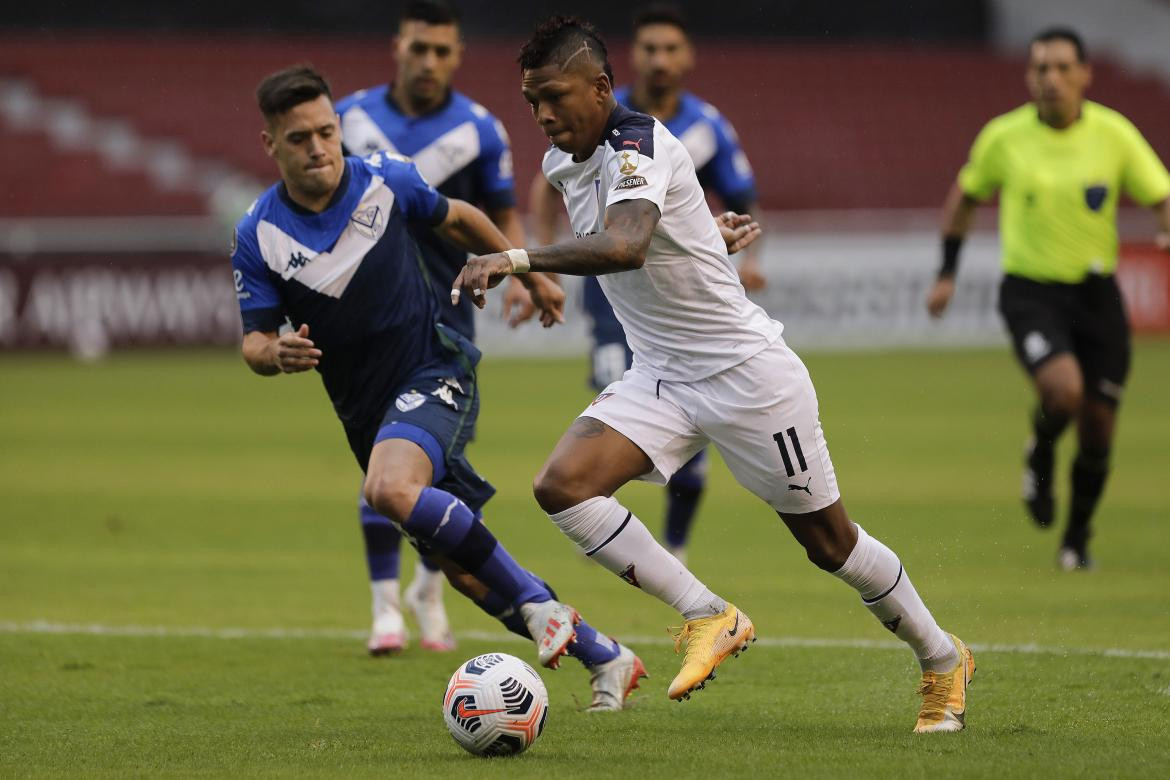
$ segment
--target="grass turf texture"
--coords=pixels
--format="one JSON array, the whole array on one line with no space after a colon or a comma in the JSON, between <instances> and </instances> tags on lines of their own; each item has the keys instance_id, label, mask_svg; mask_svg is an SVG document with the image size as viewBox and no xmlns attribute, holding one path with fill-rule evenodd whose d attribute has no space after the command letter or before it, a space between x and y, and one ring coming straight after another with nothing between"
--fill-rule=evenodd
<instances>
[{"instance_id":1,"label":"grass turf texture","mask_svg":"<svg viewBox=\"0 0 1170 780\"><path fill-rule=\"evenodd\" d=\"M664 694L678 663L665 643L634 645L652 673L629 712L598 717L576 711L588 701L588 677L573 660L544 677L553 703L547 729L533 750L518 759L484 761L467 755L448 737L437 709L446 679L461 659L493 649L532 658L532 648L506 640L466 640L447 656L412 649L395 659L368 659L361 638L336 635L368 627L368 594L355 509L359 475L318 381L311 377L254 378L233 353L128 354L91 367L49 356L5 357L0 370L0 774L440 776L462 773L514 777L612 771L648 777L749 773L799 775L1151 775L1170 762L1170 659L980 650L966 733L914 738L916 666L906 651L878 648L755 646L688 703L674 704ZM828 439L851 516L896 550L943 625L974 643L1165 651L1170 647L1170 555L1165 547L1170 428L1170 343L1143 341L1122 415L1114 470L1098 519L1097 572L1059 575L1053 567L1058 534L1030 528L1016 499L1030 393L1006 350L810 355ZM488 359L481 369L485 413L470 458L501 491L488 507L488 521L507 546L606 633L665 638L671 612L577 555L530 499L530 479L573 415L587 402L584 362L514 362ZM760 636L887 641L889 636L842 583L813 569L772 513L737 487L716 458L691 550L692 569L754 617ZM309 638L45 635L20 628L32 623L305 630ZM633 484L620 495L653 529L660 523L661 489ZM451 593L447 603L458 631L499 632L498 625ZM1066 440L1060 461L1062 500L1071 445Z\"/></svg>"}]
</instances>

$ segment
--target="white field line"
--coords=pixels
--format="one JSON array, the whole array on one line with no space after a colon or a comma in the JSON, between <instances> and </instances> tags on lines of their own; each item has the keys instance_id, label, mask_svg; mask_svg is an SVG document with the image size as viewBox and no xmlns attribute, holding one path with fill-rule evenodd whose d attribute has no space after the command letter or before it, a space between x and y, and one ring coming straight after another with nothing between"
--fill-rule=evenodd
<instances>
[{"instance_id":1,"label":"white field line","mask_svg":"<svg viewBox=\"0 0 1170 780\"><path fill-rule=\"evenodd\" d=\"M229 640L250 639L332 639L359 640L367 637L367 632L341 629L254 628L223 628L192 626L166 626L71 624L37 621L23 623L0 621L0 634L83 635L125 637L206 638ZM1170 660L1170 650L1146 650L1123 648L1077 648L1027 644L971 643L972 650L997 653L1103 657L1108 658ZM890 640L841 639L790 637L761 637L755 647L786 648L904 649L904 643ZM466 631L457 634L458 638L471 641L516 642L526 641L513 634L500 632ZM646 645L659 646L672 644L673 640L665 634L660 636L624 636L620 639L631 646Z\"/></svg>"}]
</instances>

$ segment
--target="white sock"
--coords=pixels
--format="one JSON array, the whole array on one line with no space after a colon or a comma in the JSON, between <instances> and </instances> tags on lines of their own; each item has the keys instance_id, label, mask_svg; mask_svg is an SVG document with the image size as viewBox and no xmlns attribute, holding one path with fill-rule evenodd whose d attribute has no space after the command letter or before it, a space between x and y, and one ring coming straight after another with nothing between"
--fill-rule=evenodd
<instances>
[{"instance_id":1,"label":"white sock","mask_svg":"<svg viewBox=\"0 0 1170 780\"><path fill-rule=\"evenodd\" d=\"M400 612L399 584L396 578L370 581L372 596L372 613L375 618L389 611Z\"/></svg>"},{"instance_id":2,"label":"white sock","mask_svg":"<svg viewBox=\"0 0 1170 780\"><path fill-rule=\"evenodd\" d=\"M953 669L958 660L957 650L949 635L940 628L910 581L897 556L881 542L868 535L860 526L856 526L858 534L857 543L844 565L833 574L854 587L860 594L865 605L882 624L913 649L924 671L944 672Z\"/></svg>"},{"instance_id":3,"label":"white sock","mask_svg":"<svg viewBox=\"0 0 1170 780\"><path fill-rule=\"evenodd\" d=\"M417 592L422 601L441 600L442 586L446 579L443 571L433 571L427 568L420 559L416 562L414 578L409 588Z\"/></svg>"},{"instance_id":4,"label":"white sock","mask_svg":"<svg viewBox=\"0 0 1170 780\"><path fill-rule=\"evenodd\" d=\"M549 517L559 528L590 557L629 583L652 595L680 612L687 620L719 614L726 609L726 603L708 589L682 563L659 544L639 519L612 497L596 497Z\"/></svg>"}]
</instances>

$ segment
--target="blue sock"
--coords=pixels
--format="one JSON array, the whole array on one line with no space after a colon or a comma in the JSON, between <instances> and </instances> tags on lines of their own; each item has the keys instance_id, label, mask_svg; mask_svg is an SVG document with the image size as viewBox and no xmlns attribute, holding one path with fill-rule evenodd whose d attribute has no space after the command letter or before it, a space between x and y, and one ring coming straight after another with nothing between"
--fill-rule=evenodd
<instances>
[{"instance_id":1,"label":"blue sock","mask_svg":"<svg viewBox=\"0 0 1170 780\"><path fill-rule=\"evenodd\" d=\"M576 639L568 645L567 652L582 663L587 668L612 660L618 656L620 649L618 643L599 633L583 619L576 627Z\"/></svg>"},{"instance_id":2,"label":"blue sock","mask_svg":"<svg viewBox=\"0 0 1170 780\"><path fill-rule=\"evenodd\" d=\"M531 639L530 633L518 610L506 599L490 590L481 600L475 603L486 613L499 621L511 632L527 639Z\"/></svg>"},{"instance_id":3,"label":"blue sock","mask_svg":"<svg viewBox=\"0 0 1170 780\"><path fill-rule=\"evenodd\" d=\"M400 549L401 533L392 521L376 512L362 499L359 506L359 515L365 542L366 554L370 580L374 581L398 578L400 565Z\"/></svg>"},{"instance_id":4,"label":"blue sock","mask_svg":"<svg viewBox=\"0 0 1170 780\"><path fill-rule=\"evenodd\" d=\"M484 585L504 598L514 607L530 602L545 602L551 597L511 556L486 527L463 502L447 492L432 486L423 490L407 521L402 525L403 529L422 544L445 556L481 581Z\"/></svg>"},{"instance_id":5,"label":"blue sock","mask_svg":"<svg viewBox=\"0 0 1170 780\"><path fill-rule=\"evenodd\" d=\"M667 487L668 500L665 533L665 540L670 547L681 547L685 545L705 486L706 464L706 451L702 450L670 478Z\"/></svg>"}]
</instances>

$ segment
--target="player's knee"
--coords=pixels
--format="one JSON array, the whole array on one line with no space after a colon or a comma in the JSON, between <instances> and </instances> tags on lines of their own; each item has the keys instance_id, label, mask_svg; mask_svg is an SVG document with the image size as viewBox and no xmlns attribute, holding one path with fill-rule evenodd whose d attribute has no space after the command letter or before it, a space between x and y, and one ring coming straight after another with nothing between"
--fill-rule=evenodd
<instances>
[{"instance_id":1,"label":"player's knee","mask_svg":"<svg viewBox=\"0 0 1170 780\"><path fill-rule=\"evenodd\" d=\"M594 496L589 489L584 480L577 475L555 463L546 464L533 482L533 492L538 503L546 513L553 514L566 510Z\"/></svg>"},{"instance_id":2,"label":"player's knee","mask_svg":"<svg viewBox=\"0 0 1170 780\"><path fill-rule=\"evenodd\" d=\"M377 476L372 474L367 476L364 488L365 501L380 514L398 523L404 523L409 517L421 491L421 487L384 476Z\"/></svg>"},{"instance_id":3,"label":"player's knee","mask_svg":"<svg viewBox=\"0 0 1170 780\"><path fill-rule=\"evenodd\" d=\"M1069 418L1077 415L1083 405L1083 387L1079 380L1069 380L1045 384L1041 389L1041 404L1046 413L1054 416Z\"/></svg>"},{"instance_id":4,"label":"player's knee","mask_svg":"<svg viewBox=\"0 0 1170 780\"><path fill-rule=\"evenodd\" d=\"M827 572L835 572L841 569L848 559L855 541L843 537L839 538L829 535L824 535L805 542L805 548L808 559L817 567Z\"/></svg>"}]
</instances>

